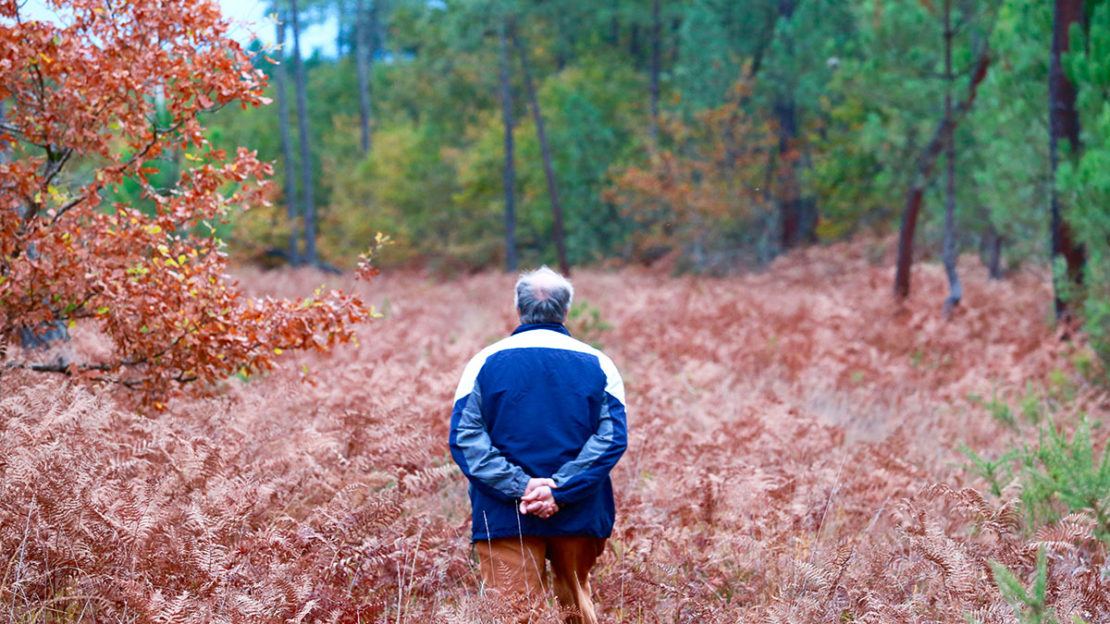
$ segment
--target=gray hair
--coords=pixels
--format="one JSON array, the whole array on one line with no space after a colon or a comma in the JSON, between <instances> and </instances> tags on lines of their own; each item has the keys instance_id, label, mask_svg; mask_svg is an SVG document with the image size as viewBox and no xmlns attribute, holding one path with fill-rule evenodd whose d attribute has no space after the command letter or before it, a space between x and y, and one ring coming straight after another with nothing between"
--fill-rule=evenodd
<instances>
[{"instance_id":1,"label":"gray hair","mask_svg":"<svg viewBox=\"0 0 1110 624\"><path fill-rule=\"evenodd\" d=\"M522 323L563 323L572 301L574 292L573 287L568 280L545 265L538 269L521 274L515 286L515 303Z\"/></svg>"}]
</instances>

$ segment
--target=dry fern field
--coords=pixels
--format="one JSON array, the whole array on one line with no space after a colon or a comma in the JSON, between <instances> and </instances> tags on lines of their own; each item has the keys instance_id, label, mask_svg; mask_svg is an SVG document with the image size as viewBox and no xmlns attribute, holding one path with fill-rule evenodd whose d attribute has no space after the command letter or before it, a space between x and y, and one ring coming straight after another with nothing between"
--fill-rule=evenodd
<instances>
[{"instance_id":1,"label":"dry fern field","mask_svg":"<svg viewBox=\"0 0 1110 624\"><path fill-rule=\"evenodd\" d=\"M939 313L947 288L940 266L917 266L912 299L898 308L890 296L893 263L877 257L876 243L859 242L792 253L760 273L724 278L676 277L634 269L577 271L574 276L581 311L569 324L572 333L607 350L622 372L627 386L630 445L614 472L618 525L595 572L594 589L603 622L1110 622L1106 492L1093 485L1087 500L1061 485L1102 458L1110 399L1081 337L1067 342L1050 323L1051 289L1044 275L1029 270L993 283L972 256L961 260L965 300L949 323ZM510 275L489 273L447 281L416 273L397 273L354 287L382 316L361 328L359 343L326 356L299 353L265 376L228 379L204 397L173 401L163 414L139 416L117 390L69 384L62 379L9 371L0 380L0 620L19 622L510 622L511 614L481 591L470 554L467 485L447 453L451 396L467 358L514 328ZM244 271L238 276L253 293L295 296L344 279L310 272ZM95 336L77 336L72 349L98 349ZM1064 459L1040 451L1055 444ZM553 610L531 621L557 621Z\"/></svg>"}]
</instances>

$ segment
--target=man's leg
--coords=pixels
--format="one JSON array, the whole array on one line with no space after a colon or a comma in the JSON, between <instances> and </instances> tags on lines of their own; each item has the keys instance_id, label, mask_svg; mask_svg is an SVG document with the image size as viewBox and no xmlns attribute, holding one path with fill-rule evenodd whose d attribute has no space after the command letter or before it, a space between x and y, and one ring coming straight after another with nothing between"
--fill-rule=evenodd
<instances>
[{"instance_id":1,"label":"man's leg","mask_svg":"<svg viewBox=\"0 0 1110 624\"><path fill-rule=\"evenodd\" d=\"M543 599L545 563L544 554L546 547L543 538L531 536L516 536L489 540L480 540L473 543L479 560L482 581L487 590L492 590L513 603L529 609L533 603Z\"/></svg>"},{"instance_id":2,"label":"man's leg","mask_svg":"<svg viewBox=\"0 0 1110 624\"><path fill-rule=\"evenodd\" d=\"M568 621L578 624L597 624L598 620L592 601L589 580L589 573L596 560L604 550L605 539L588 537L548 537L547 557L552 561L553 587L560 604L573 610L577 615Z\"/></svg>"}]
</instances>

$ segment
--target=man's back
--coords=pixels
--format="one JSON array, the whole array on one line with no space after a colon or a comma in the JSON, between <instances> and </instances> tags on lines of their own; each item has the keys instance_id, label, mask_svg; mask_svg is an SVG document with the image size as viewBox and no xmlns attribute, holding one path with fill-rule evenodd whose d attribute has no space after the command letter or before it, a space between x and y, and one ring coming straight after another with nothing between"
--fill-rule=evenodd
<instances>
[{"instance_id":1,"label":"man's back","mask_svg":"<svg viewBox=\"0 0 1110 624\"><path fill-rule=\"evenodd\" d=\"M614 517L612 489L606 460L623 451L625 440L623 383L611 361L601 352L571 337L559 324L525 324L507 338L478 353L468 365L455 396L451 444L457 459L479 482L472 486L474 539L484 539L518 535L573 535L609 537ZM480 482L485 472L481 460L487 449L480 433L472 439L457 425L469 414L471 418L480 418L490 443L508 463L518 466L529 476L553 477L559 487L554 491L561 511L547 520L534 515L518 516L515 505L508 504L504 492L492 492ZM597 444L583 457L583 451L597 434L608 445ZM591 473L600 465L606 465L603 476Z\"/></svg>"}]
</instances>

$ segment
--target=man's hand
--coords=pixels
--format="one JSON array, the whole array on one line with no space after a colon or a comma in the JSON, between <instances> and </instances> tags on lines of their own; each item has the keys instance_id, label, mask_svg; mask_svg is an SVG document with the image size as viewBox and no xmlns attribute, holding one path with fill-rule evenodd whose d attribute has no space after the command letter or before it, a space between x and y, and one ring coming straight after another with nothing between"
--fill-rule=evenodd
<instances>
[{"instance_id":1,"label":"man's hand","mask_svg":"<svg viewBox=\"0 0 1110 624\"><path fill-rule=\"evenodd\" d=\"M559 509L553 497L552 489L557 487L552 479L531 479L520 502L520 513L524 515L533 514L545 519L556 513Z\"/></svg>"},{"instance_id":2,"label":"man's hand","mask_svg":"<svg viewBox=\"0 0 1110 624\"><path fill-rule=\"evenodd\" d=\"M541 486L557 487L553 479L549 478L530 478L527 484L523 497L527 497L537 488Z\"/></svg>"},{"instance_id":3,"label":"man's hand","mask_svg":"<svg viewBox=\"0 0 1110 624\"><path fill-rule=\"evenodd\" d=\"M558 507L555 503L553 497L550 493L550 488L557 487L553 479L549 478L531 478L526 486L525 492L521 499L519 510L522 515L533 514L545 518L549 517L558 511ZM549 488L546 495L542 499L536 497L536 491L542 487Z\"/></svg>"}]
</instances>

